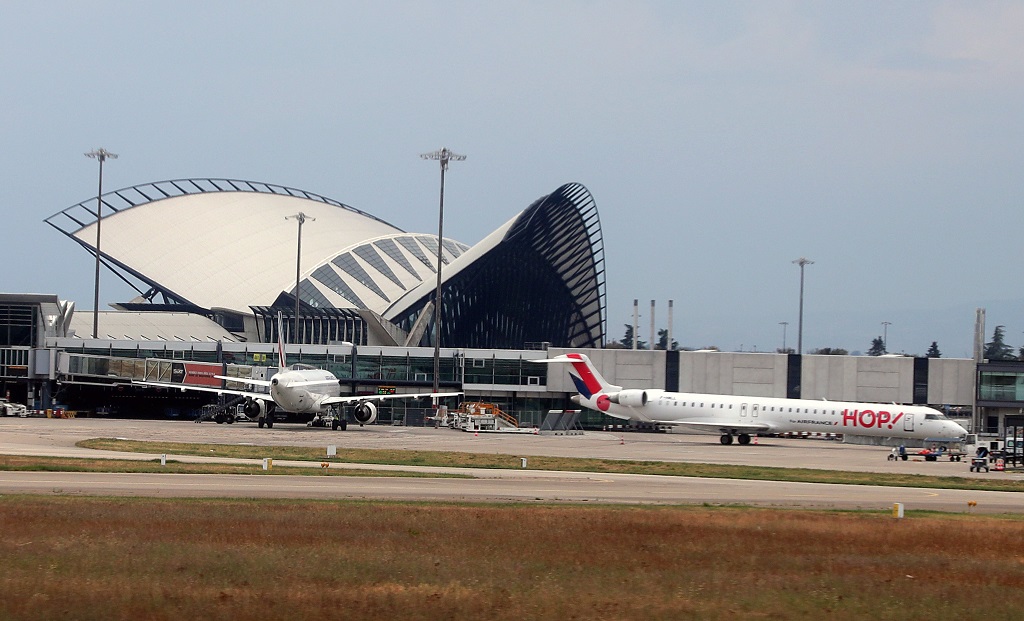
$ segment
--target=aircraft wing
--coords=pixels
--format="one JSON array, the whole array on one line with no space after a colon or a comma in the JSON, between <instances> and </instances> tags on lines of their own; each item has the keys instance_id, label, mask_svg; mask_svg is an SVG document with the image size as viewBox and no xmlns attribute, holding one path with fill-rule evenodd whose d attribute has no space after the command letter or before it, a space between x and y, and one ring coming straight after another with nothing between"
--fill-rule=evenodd
<instances>
[{"instance_id":1,"label":"aircraft wing","mask_svg":"<svg viewBox=\"0 0 1024 621\"><path fill-rule=\"evenodd\" d=\"M355 395L349 396L327 397L320 402L324 405L341 404L355 402L376 401L392 399L434 397L441 397L458 396L464 394L461 392L439 392L437 393L394 394L392 395Z\"/></svg>"},{"instance_id":2,"label":"aircraft wing","mask_svg":"<svg viewBox=\"0 0 1024 621\"><path fill-rule=\"evenodd\" d=\"M272 383L268 380L263 380L216 375L215 378L231 382L243 383L245 384L265 387L269 387ZM315 383L323 383L322 381Z\"/></svg>"},{"instance_id":3,"label":"aircraft wing","mask_svg":"<svg viewBox=\"0 0 1024 621\"><path fill-rule=\"evenodd\" d=\"M248 391L182 384L159 382L133 380L132 384L188 391L209 392L219 394L226 394L268 400L272 397L267 393L263 393Z\"/></svg>"}]
</instances>

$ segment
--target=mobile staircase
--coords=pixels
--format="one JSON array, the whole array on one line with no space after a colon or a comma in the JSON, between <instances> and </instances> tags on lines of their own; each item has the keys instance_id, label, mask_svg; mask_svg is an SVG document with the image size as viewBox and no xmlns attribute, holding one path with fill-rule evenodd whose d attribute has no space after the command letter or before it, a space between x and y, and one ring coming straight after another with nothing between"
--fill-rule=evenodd
<instances>
[{"instance_id":1,"label":"mobile staircase","mask_svg":"<svg viewBox=\"0 0 1024 621\"><path fill-rule=\"evenodd\" d=\"M496 404L480 402L463 402L457 410L448 412L447 423L448 427L476 433L482 432L493 433L536 433L538 429L530 428L521 428L517 419L501 410Z\"/></svg>"}]
</instances>

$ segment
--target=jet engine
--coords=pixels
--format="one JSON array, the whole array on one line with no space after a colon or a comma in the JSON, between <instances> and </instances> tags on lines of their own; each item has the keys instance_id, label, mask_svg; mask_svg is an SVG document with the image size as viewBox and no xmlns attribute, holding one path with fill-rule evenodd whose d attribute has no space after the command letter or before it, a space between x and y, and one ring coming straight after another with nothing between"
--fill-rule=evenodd
<instances>
[{"instance_id":1,"label":"jet engine","mask_svg":"<svg viewBox=\"0 0 1024 621\"><path fill-rule=\"evenodd\" d=\"M360 425L371 424L376 420L377 414L377 408L375 404L364 400L354 407L354 417Z\"/></svg>"},{"instance_id":2,"label":"jet engine","mask_svg":"<svg viewBox=\"0 0 1024 621\"><path fill-rule=\"evenodd\" d=\"M264 417L270 408L268 408L267 402L261 399L246 398L243 410L246 415L247 416L252 419L259 419Z\"/></svg>"},{"instance_id":3,"label":"jet engine","mask_svg":"<svg viewBox=\"0 0 1024 621\"><path fill-rule=\"evenodd\" d=\"M609 400L613 403L626 406L642 406L646 405L648 398L646 391L637 389L628 389L613 393L608 395Z\"/></svg>"}]
</instances>

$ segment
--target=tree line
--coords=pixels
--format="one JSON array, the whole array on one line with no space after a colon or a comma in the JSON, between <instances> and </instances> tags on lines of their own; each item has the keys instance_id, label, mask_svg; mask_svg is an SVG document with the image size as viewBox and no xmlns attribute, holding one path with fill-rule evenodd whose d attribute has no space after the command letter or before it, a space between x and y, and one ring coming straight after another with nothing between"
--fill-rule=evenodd
<instances>
[{"instance_id":1,"label":"tree line","mask_svg":"<svg viewBox=\"0 0 1024 621\"><path fill-rule=\"evenodd\" d=\"M669 347L667 329L658 329L658 341L652 349L657 350L692 350L696 348L680 348L678 341L673 339ZM622 339L608 343L605 347L613 349L633 349L633 326L625 323L625 333ZM871 356L879 356L887 354L885 341L881 335L872 340L872 345L865 354ZM849 355L849 351L843 348L835 347L825 347L807 351L813 355ZM1011 352L1010 358L995 358L985 355L990 359L1019 359L1012 355L1012 349L1002 344L1003 326L997 326L993 341L1000 344L999 353L1004 348ZM926 357L933 358L941 358L941 353L935 340L926 351ZM637 349L644 350L651 349L646 341L637 337ZM775 352L789 354L796 353L793 348L776 348ZM718 346L710 345L699 349L719 351ZM1020 360L1024 360L1024 345L1020 349ZM985 348L987 355L989 345Z\"/></svg>"}]
</instances>

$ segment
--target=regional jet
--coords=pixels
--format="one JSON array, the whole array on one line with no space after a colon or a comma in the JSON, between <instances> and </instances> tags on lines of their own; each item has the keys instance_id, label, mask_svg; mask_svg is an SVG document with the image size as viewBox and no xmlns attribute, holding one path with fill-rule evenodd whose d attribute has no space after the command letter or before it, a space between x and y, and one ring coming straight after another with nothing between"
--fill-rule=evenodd
<instances>
[{"instance_id":1,"label":"regional jet","mask_svg":"<svg viewBox=\"0 0 1024 621\"><path fill-rule=\"evenodd\" d=\"M275 410L300 414L314 414L311 426L330 426L335 429L347 430L347 419L339 413L343 404L354 404L353 417L360 426L376 422L378 401L429 397L433 399L461 395L461 392L438 392L406 394L341 396L341 383L335 375L325 370L302 364L286 365L283 341L279 337L278 344L279 371L268 380L253 379L216 375L216 379L270 389L269 393L246 390L136 380L134 384L233 395L244 398L243 412L251 419L256 419L259 427L273 428ZM279 326L279 335L284 333Z\"/></svg>"},{"instance_id":2,"label":"regional jet","mask_svg":"<svg viewBox=\"0 0 1024 621\"><path fill-rule=\"evenodd\" d=\"M922 439L959 439L967 434L964 428L935 409L923 406L776 398L670 392L658 389L626 389L608 383L585 354L571 353L535 362L571 364L570 374L579 394L571 397L575 403L624 420L670 426L677 425L720 432L722 445L732 444L735 437L740 444L750 444L752 434L766 434L814 432Z\"/></svg>"}]
</instances>

